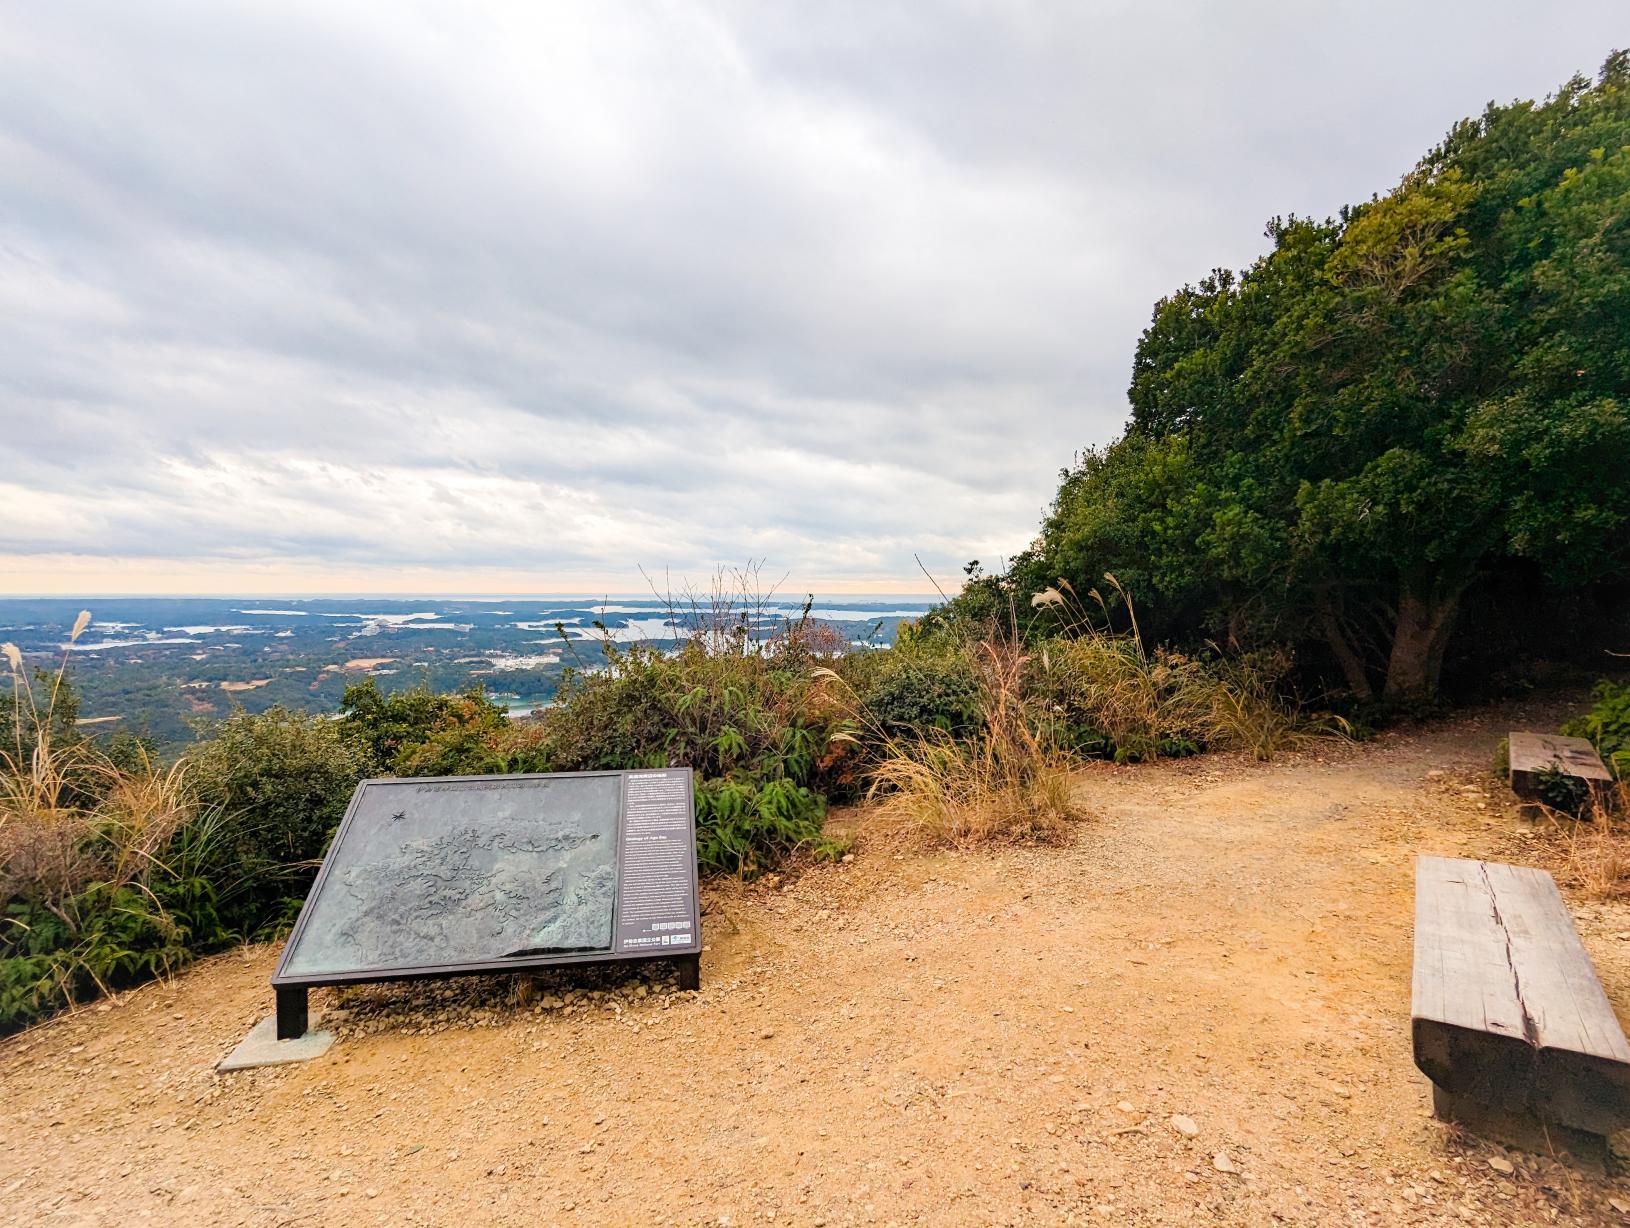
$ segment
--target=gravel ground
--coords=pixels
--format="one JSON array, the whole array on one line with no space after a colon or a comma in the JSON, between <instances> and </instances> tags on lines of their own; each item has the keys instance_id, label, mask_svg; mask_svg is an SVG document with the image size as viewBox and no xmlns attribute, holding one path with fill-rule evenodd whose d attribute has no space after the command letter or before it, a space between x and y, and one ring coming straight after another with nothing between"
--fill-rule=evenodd
<instances>
[{"instance_id":1,"label":"gravel ground","mask_svg":"<svg viewBox=\"0 0 1630 1228\"><path fill-rule=\"evenodd\" d=\"M1078 787L1090 816L1068 848L914 853L862 840L855 861L708 893L702 991L682 994L666 969L378 986L313 996L340 1040L322 1060L224 1076L212 1067L269 1008L273 947L246 948L0 1043L0 1217L18 1224L1163 1224L1588 1224L1630 1222L1630 1185L1617 1176L1481 1142L1431 1119L1429 1087L1410 1062L1411 859L1422 851L1565 866L1564 846L1524 824L1488 772L1495 740L1509 726L1554 724L1555 710L1490 710L1441 725L1261 764L1224 757L1083 772ZM1563 878L1586 944L1617 1008L1630 1006L1630 906L1586 900Z\"/></svg>"}]
</instances>

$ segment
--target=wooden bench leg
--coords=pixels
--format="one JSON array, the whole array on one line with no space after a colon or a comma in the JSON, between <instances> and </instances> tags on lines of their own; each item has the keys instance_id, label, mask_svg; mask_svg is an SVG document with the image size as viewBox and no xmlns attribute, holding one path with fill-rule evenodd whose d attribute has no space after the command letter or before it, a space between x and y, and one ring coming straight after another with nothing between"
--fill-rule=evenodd
<instances>
[{"instance_id":1,"label":"wooden bench leg","mask_svg":"<svg viewBox=\"0 0 1630 1228\"><path fill-rule=\"evenodd\" d=\"M1568 1157L1585 1166L1604 1171L1608 1160L1608 1141L1604 1136L1544 1121L1533 1115L1483 1103L1466 1096L1449 1092L1433 1084L1433 1109L1437 1119L1464 1129L1468 1132L1530 1153L1558 1158Z\"/></svg>"}]
</instances>

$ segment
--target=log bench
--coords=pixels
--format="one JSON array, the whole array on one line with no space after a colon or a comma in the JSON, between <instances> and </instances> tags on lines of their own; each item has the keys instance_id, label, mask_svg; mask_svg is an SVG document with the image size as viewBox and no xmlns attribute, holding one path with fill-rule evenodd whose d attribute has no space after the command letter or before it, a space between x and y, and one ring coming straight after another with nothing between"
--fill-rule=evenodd
<instances>
[{"instance_id":1,"label":"log bench","mask_svg":"<svg viewBox=\"0 0 1630 1228\"><path fill-rule=\"evenodd\" d=\"M1533 1122L1601 1138L1630 1124L1630 1049L1552 877L1539 869L1427 856L1417 859L1412 1017L1414 1061L1433 1082L1437 1116L1510 1137L1513 1123Z\"/></svg>"},{"instance_id":2,"label":"log bench","mask_svg":"<svg viewBox=\"0 0 1630 1228\"><path fill-rule=\"evenodd\" d=\"M1542 785L1546 775L1553 773L1576 780L1583 796L1601 798L1611 787L1614 779L1592 743L1583 738L1518 731L1512 731L1508 737L1508 766L1510 787L1520 800L1531 803L1542 801Z\"/></svg>"}]
</instances>

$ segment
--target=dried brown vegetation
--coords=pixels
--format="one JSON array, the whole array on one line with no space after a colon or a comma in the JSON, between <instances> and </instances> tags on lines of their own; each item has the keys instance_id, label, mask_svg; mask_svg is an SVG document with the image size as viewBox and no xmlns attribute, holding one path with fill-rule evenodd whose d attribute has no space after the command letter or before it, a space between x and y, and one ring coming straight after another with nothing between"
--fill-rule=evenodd
<instances>
[{"instance_id":1,"label":"dried brown vegetation","mask_svg":"<svg viewBox=\"0 0 1630 1228\"><path fill-rule=\"evenodd\" d=\"M2 648L10 670L12 708L9 745L0 746L0 897L19 896L37 901L65 920L71 920L71 899L94 881L118 888L143 880L161 852L193 812L184 787L184 763L161 769L138 747L135 765L118 765L90 739L67 736L55 712L62 690L66 660L50 680L50 690L40 696L13 645ZM82 612L71 634L75 641L89 623L89 612Z\"/></svg>"},{"instance_id":2,"label":"dried brown vegetation","mask_svg":"<svg viewBox=\"0 0 1630 1228\"><path fill-rule=\"evenodd\" d=\"M879 734L880 758L871 771L869 796L877 802L873 822L885 831L904 832L931 842L957 845L1017 841L1053 842L1062 838L1078 812L1072 794L1072 776L1080 761L1052 742L1046 725L1038 727L1027 714L1023 684L1028 655L1016 642L986 638L970 650L977 668L979 724L973 734L962 739L937 728L901 735Z\"/></svg>"},{"instance_id":3,"label":"dried brown vegetation","mask_svg":"<svg viewBox=\"0 0 1630 1228\"><path fill-rule=\"evenodd\" d=\"M1565 844L1565 858L1562 872L1589 898L1603 900L1630 897L1630 832L1625 825L1630 812L1630 782L1619 780L1611 790L1596 793L1578 817L1550 811L1551 818L1561 827Z\"/></svg>"}]
</instances>

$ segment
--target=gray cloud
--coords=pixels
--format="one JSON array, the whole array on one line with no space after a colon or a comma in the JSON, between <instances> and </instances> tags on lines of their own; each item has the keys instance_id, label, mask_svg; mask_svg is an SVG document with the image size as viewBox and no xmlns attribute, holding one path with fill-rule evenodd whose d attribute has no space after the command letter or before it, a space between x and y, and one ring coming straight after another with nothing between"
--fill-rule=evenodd
<instances>
[{"instance_id":1,"label":"gray cloud","mask_svg":"<svg viewBox=\"0 0 1630 1228\"><path fill-rule=\"evenodd\" d=\"M60 2L0 9L0 507L0 556L102 559L112 588L153 561L347 568L367 588L375 569L458 566L514 573L517 587L557 589L646 567L693 574L759 554L795 575L917 588L914 551L941 573L1024 546L1063 463L1119 429L1132 349L1155 298L1217 266L1247 263L1273 213L1324 213L1389 185L1457 118L1493 99L1536 95L1599 63L1621 32L1618 3L1317 6L1303 4L349 5Z\"/></svg>"}]
</instances>

